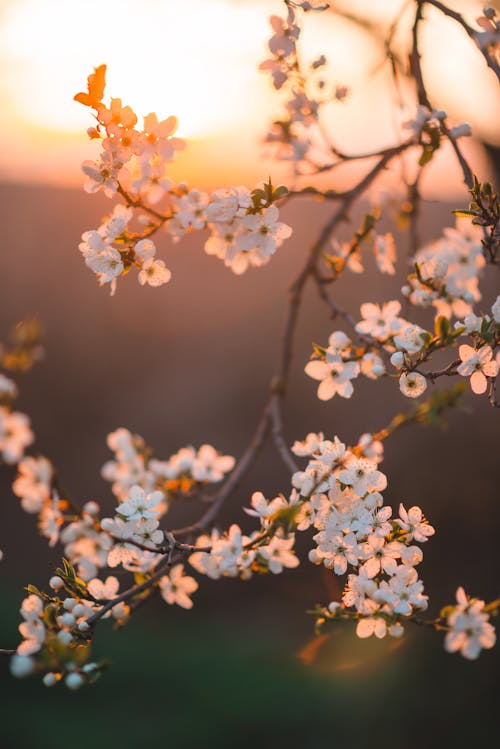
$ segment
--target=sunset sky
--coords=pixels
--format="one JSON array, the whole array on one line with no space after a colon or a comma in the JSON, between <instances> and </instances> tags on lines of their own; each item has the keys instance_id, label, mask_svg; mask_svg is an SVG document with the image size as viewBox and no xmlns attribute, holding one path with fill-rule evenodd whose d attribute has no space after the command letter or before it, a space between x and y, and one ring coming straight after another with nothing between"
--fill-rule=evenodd
<instances>
[{"instance_id":1,"label":"sunset sky","mask_svg":"<svg viewBox=\"0 0 500 749\"><path fill-rule=\"evenodd\" d=\"M268 122L280 112L280 98L257 67L266 54L266 41L269 36L268 15L283 12L280 0L39 0L0 0L0 92L3 109L0 124L0 180L81 185L80 161L95 154L95 145L88 142L85 132L91 122L88 111L72 99L74 94L85 87L86 78L95 65L108 64L108 95L118 96L142 115L156 110L160 117L176 114L180 121L179 134L189 139L190 146L173 169L173 177L204 185L221 184L228 181L252 183L267 175L271 166L260 143ZM391 144L397 139L393 111L394 95L387 66L380 68L384 53L377 35L334 13L307 16L303 40L303 56L312 60L324 51L334 80L353 91L346 103L332 105L329 122L342 148L353 151ZM456 121L469 121L479 139L500 143L499 121L500 105L492 77L475 49L458 27L430 10L422 47L431 55L427 76L431 93ZM364 13L379 27L394 17L403 0L370 1L335 2L335 9ZM466 11L471 21L479 14L481 2L451 2L454 8ZM273 175L283 175L283 167L273 166Z\"/></svg>"}]
</instances>

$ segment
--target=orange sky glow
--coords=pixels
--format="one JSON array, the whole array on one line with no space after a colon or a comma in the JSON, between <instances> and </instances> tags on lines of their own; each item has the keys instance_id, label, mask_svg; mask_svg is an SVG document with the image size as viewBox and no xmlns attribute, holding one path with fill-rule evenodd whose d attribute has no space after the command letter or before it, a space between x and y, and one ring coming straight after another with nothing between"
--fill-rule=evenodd
<instances>
[{"instance_id":1,"label":"orange sky glow","mask_svg":"<svg viewBox=\"0 0 500 749\"><path fill-rule=\"evenodd\" d=\"M79 162L96 154L96 144L88 142L86 130L92 123L88 110L72 100L75 93L84 89L87 75L99 64L107 63L107 95L120 97L140 115L156 111L161 118L174 114L179 118L179 134L190 142L172 169L173 178L206 187L241 182L251 185L272 173L274 181L285 178L286 168L271 162L261 142L268 123L279 115L281 98L256 66L265 56L269 14L283 12L280 0L33 0L0 0L0 94L2 98L2 117L0 121L0 181L35 182L78 186L82 181ZM366 150L396 142L395 97L388 65L380 67L384 52L378 36L338 14L307 15L302 43L304 58L312 60L324 51L329 61L328 70L336 83L348 85L352 93L345 103L332 104L325 118L341 148L347 151ZM480 56L458 27L431 10L421 46L429 55L427 73L430 94L456 121L469 121L478 139L500 145L500 103L493 78ZM336 1L335 9L364 13L377 25L392 20L404 0L384 0L376 3L366 0ZM478 15L482 4L467 0L449 3L456 10L464 10L471 21ZM466 145L481 169L486 162L480 146L471 141Z\"/></svg>"}]
</instances>

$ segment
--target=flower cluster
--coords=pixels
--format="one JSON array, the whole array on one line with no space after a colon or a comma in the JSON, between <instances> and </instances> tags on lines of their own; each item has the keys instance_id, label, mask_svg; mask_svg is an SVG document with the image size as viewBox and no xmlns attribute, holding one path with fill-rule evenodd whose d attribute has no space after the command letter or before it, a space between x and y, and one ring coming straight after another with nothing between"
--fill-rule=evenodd
<instances>
[{"instance_id":1,"label":"flower cluster","mask_svg":"<svg viewBox=\"0 0 500 749\"><path fill-rule=\"evenodd\" d=\"M373 241L371 245L378 270L384 274L391 275L395 274L395 264L397 257L397 250L394 238L390 231L383 235L375 233L373 235ZM358 274L363 273L365 269L363 263L361 253L361 248L358 243L354 248L350 242L340 242L334 238L331 242L332 253L329 257L329 263L334 266L341 267L344 265L352 272Z\"/></svg>"},{"instance_id":2,"label":"flower cluster","mask_svg":"<svg viewBox=\"0 0 500 749\"><path fill-rule=\"evenodd\" d=\"M373 350L362 349L355 346L350 338L342 331L334 331L329 338L329 344L327 348L315 347L315 358L308 363L305 368L305 373L313 379L320 381L318 389L318 396L320 400L329 400L336 394L344 398L350 398L354 390L352 381L362 374L370 379L377 379L385 373L386 369L383 359ZM366 308L376 305L362 305Z\"/></svg>"},{"instance_id":3,"label":"flower cluster","mask_svg":"<svg viewBox=\"0 0 500 749\"><path fill-rule=\"evenodd\" d=\"M423 372L420 368L436 350L456 345L457 337L466 334L471 337L473 345L465 344L458 347L459 360L444 371L470 378L473 393L480 394L486 393L489 377L492 381L498 374L499 364L493 355L500 342L500 325L497 321L500 296L492 306L492 316L478 317L472 313L468 314L463 322L458 321L452 329L448 318L440 315L436 318L434 335L423 328L400 317L401 304L396 300L381 304L365 303L361 305L362 320L355 325L355 330L363 346L356 346L344 332L337 330L330 335L328 348L314 347L314 358L305 367L306 374L319 382L318 397L322 400L328 400L337 394L344 398L350 398L353 393L352 381L361 374L375 380L387 373L385 358L398 372L400 392L408 398L417 398L425 392L428 379L432 381L440 374Z\"/></svg>"},{"instance_id":4,"label":"flower cluster","mask_svg":"<svg viewBox=\"0 0 500 749\"><path fill-rule=\"evenodd\" d=\"M489 621L489 615L485 609L485 602L481 600L468 598L463 588L459 587L456 592L456 605L444 609L448 631L445 638L445 649L449 652L460 652L466 659L473 660L478 657L482 649L491 649L496 643L496 634L494 628Z\"/></svg>"},{"instance_id":5,"label":"flower cluster","mask_svg":"<svg viewBox=\"0 0 500 749\"><path fill-rule=\"evenodd\" d=\"M107 565L112 568L121 565L126 569L133 571L146 571L153 568L158 561L157 550L164 540L164 533L159 528L159 520L163 511L163 493L156 491L148 494L139 486L132 486L127 497L115 508L115 514L113 518L103 518L101 522L101 528L110 535L113 542L107 557Z\"/></svg>"},{"instance_id":6,"label":"flower cluster","mask_svg":"<svg viewBox=\"0 0 500 749\"><path fill-rule=\"evenodd\" d=\"M208 546L210 550L195 552L189 558L190 564L200 573L214 579L222 577L239 577L244 580L249 579L254 572L280 574L286 568L296 568L300 563L293 550L295 539L294 533L289 533L281 526L270 529L268 523L275 508L282 507L281 499L277 498L268 503L259 491L252 495L252 509L247 513L262 518L262 530L253 532L247 536L243 534L241 529L237 524L233 524L226 533L222 534L215 530L209 535L202 535L197 540L197 546L203 547ZM283 506L287 504L283 499Z\"/></svg>"},{"instance_id":7,"label":"flower cluster","mask_svg":"<svg viewBox=\"0 0 500 749\"><path fill-rule=\"evenodd\" d=\"M149 492L155 490L161 491L164 512L170 501L180 494L188 495L202 485L220 482L233 468L235 463L234 457L220 454L212 445L204 444L198 450L191 445L183 448L166 460L159 460L153 457L151 450L140 436L133 434L128 429L120 428L108 435L107 442L115 457L104 465L102 471L103 478L112 483L112 492L122 502L127 496L132 486L137 485Z\"/></svg>"},{"instance_id":8,"label":"flower cluster","mask_svg":"<svg viewBox=\"0 0 500 749\"><path fill-rule=\"evenodd\" d=\"M238 275L252 267L264 265L291 232L291 228L278 220L280 211L273 203L286 193L285 188L274 189L271 184L251 191L244 187L217 190L210 195L182 184L175 185L167 175L168 165L186 143L175 136L178 121L173 116L160 122L154 112L144 117L142 130L137 128L138 116L129 106L123 106L120 99L112 98L108 107L103 102L106 67L101 65L88 79L88 93L77 94L76 100L93 109L97 125L88 132L91 138L100 141L101 151L98 160L83 162L83 170L86 175L85 190L92 193L102 190L107 197L121 196L125 203L117 204L98 229L84 232L79 248L87 265L96 275L100 284L110 284L114 294L118 277L137 267L139 284L156 287L167 283L172 277L163 260L156 258L156 246L150 237L164 227L176 242L189 232L208 228L210 236L205 245L206 252L219 258Z\"/></svg>"},{"instance_id":9,"label":"flower cluster","mask_svg":"<svg viewBox=\"0 0 500 749\"><path fill-rule=\"evenodd\" d=\"M326 162L328 158L328 149L318 122L319 111L322 103L335 99L340 100L345 98L347 91L345 87L336 85L330 93L325 87L325 81L317 74L327 63L326 57L322 54L306 68L302 65L297 44L301 33L296 11L292 5L307 10L325 11L328 4L320 4L313 6L309 3L288 3L286 19L275 15L269 17L272 33L268 46L271 56L260 64L259 69L270 75L275 89L286 91L283 116L273 122L265 140L272 148L274 158L292 162L295 172L299 174L303 167L312 166L318 161Z\"/></svg>"},{"instance_id":10,"label":"flower cluster","mask_svg":"<svg viewBox=\"0 0 500 749\"><path fill-rule=\"evenodd\" d=\"M349 573L341 603L329 604L330 616L350 616L358 621L356 632L361 638L374 634L381 638L388 632L398 637L402 632L401 620L427 608L427 597L423 593L423 585L415 568L424 558L418 544L425 542L435 532L418 507L412 507L408 510L400 503L398 518L392 518L392 509L383 503L381 492L388 486L386 476L378 470L376 461L361 454L362 445L350 451L336 436L333 441L323 439L323 435L310 434L304 443L296 444L293 449L297 455L310 457L306 470L294 474L292 479L294 487L303 499L310 524L318 531L313 538L316 544L309 554L310 562L323 565L338 575ZM363 438L365 448L371 445L369 439Z\"/></svg>"},{"instance_id":11,"label":"flower cluster","mask_svg":"<svg viewBox=\"0 0 500 749\"><path fill-rule=\"evenodd\" d=\"M444 229L444 236L418 251L414 258L416 271L408 277L408 284L402 288L403 294L415 305L427 307L434 306L439 314L449 317L453 314L459 318L472 312L472 305L480 300L479 279L485 263L482 241L483 230L466 219L457 219L456 227Z\"/></svg>"}]
</instances>

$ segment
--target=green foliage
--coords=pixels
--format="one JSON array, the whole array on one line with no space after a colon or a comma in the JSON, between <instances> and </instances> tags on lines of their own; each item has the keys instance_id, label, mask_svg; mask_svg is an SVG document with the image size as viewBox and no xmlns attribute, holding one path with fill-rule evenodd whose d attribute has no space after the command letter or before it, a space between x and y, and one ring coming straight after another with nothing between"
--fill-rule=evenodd
<instances>
[{"instance_id":1,"label":"green foliage","mask_svg":"<svg viewBox=\"0 0 500 749\"><path fill-rule=\"evenodd\" d=\"M500 204L498 196L490 182L481 183L474 175L473 187L469 190L473 199L468 208L455 210L452 212L459 217L466 217L471 218L473 224L484 227L485 231L485 236L482 242L485 249L485 253L490 262L495 263L498 261L498 257L500 244Z\"/></svg>"},{"instance_id":2,"label":"green foliage","mask_svg":"<svg viewBox=\"0 0 500 749\"><path fill-rule=\"evenodd\" d=\"M87 588L87 584L80 578L78 577L72 564L67 559L63 558L62 561L62 568L56 568L56 574L63 580L66 591L76 597L89 597L89 593Z\"/></svg>"},{"instance_id":3,"label":"green foliage","mask_svg":"<svg viewBox=\"0 0 500 749\"><path fill-rule=\"evenodd\" d=\"M272 203L281 199L288 193L288 188L282 185L275 188L272 184L271 178L270 176L268 182L263 184L263 188L256 188L251 193L253 203L253 207L248 211L251 213L261 212L263 207L269 207Z\"/></svg>"}]
</instances>

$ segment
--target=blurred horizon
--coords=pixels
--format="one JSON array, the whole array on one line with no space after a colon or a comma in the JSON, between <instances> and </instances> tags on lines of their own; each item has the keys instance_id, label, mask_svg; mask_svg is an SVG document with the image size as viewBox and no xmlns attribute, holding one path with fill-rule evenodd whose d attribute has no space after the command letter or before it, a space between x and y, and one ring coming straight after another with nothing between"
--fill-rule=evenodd
<instances>
[{"instance_id":1,"label":"blurred horizon","mask_svg":"<svg viewBox=\"0 0 500 749\"><path fill-rule=\"evenodd\" d=\"M283 98L257 68L266 55L270 13L284 14L280 0L166 0L109 0L104 4L94 0L0 0L0 94L2 98L0 181L25 184L82 185L81 161L96 156L96 144L89 142L85 131L93 124L90 112L72 99L76 92L84 89L87 75L99 64L108 64L107 96L119 96L141 116L155 110L161 118L173 114L179 118L179 136L188 138L188 146L169 170L174 180L211 188L229 184L254 184L272 173L274 181L287 179L287 166L273 161L261 141L271 121L279 116ZM410 119L413 111L397 112L389 64L383 65L383 37L390 23L404 4L404 0L388 0L384 3L336 1L332 11L318 16L306 14L301 42L304 59L311 61L324 51L328 59L327 74L338 85L347 85L351 93L345 102L328 104L325 123L344 152L360 152L393 144L399 140L395 120ZM500 145L500 100L493 86L493 77L476 48L455 23L428 7L422 38L424 69L433 101L448 111L452 121L472 123L474 138L461 141L477 172L489 175L483 144ZM440 153L441 170L433 170L429 196L457 194L453 160ZM473 23L482 6L474 0L451 3ZM347 178L342 170L322 179L325 186L345 186ZM404 33L394 41L397 53L406 58ZM402 28L408 29L408 17L403 13Z\"/></svg>"}]
</instances>

